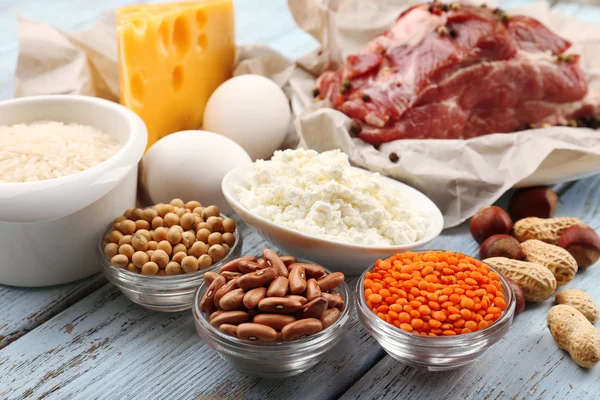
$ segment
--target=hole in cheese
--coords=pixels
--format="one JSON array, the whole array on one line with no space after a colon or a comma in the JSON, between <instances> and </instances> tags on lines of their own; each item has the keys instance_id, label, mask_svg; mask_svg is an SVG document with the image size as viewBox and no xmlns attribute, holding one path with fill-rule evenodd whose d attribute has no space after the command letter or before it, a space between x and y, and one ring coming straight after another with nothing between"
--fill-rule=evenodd
<instances>
[{"instance_id":1,"label":"hole in cheese","mask_svg":"<svg viewBox=\"0 0 600 400\"><path fill-rule=\"evenodd\" d=\"M142 103L144 98L145 88L145 84L143 78L138 72L137 74L133 75L130 82L130 89L132 98L137 102Z\"/></svg>"},{"instance_id":2,"label":"hole in cheese","mask_svg":"<svg viewBox=\"0 0 600 400\"><path fill-rule=\"evenodd\" d=\"M145 34L146 29L147 21L143 19L137 19L135 18L131 20L135 31L139 34Z\"/></svg>"},{"instance_id":3,"label":"hole in cheese","mask_svg":"<svg viewBox=\"0 0 600 400\"><path fill-rule=\"evenodd\" d=\"M173 44L177 50L181 53L185 53L188 51L190 44L190 35L188 23L184 17L180 16L175 21L173 29Z\"/></svg>"},{"instance_id":4,"label":"hole in cheese","mask_svg":"<svg viewBox=\"0 0 600 400\"><path fill-rule=\"evenodd\" d=\"M206 12L203 10L198 10L196 13L196 21L199 29L203 29L206 24L207 19Z\"/></svg>"},{"instance_id":5,"label":"hole in cheese","mask_svg":"<svg viewBox=\"0 0 600 400\"><path fill-rule=\"evenodd\" d=\"M172 76L172 83L173 87L176 92L179 91L182 86L184 79L184 70L183 66L179 65L173 69Z\"/></svg>"},{"instance_id":6,"label":"hole in cheese","mask_svg":"<svg viewBox=\"0 0 600 400\"><path fill-rule=\"evenodd\" d=\"M198 47L203 50L206 49L206 48L208 44L208 37L204 34L200 34L198 37Z\"/></svg>"},{"instance_id":7,"label":"hole in cheese","mask_svg":"<svg viewBox=\"0 0 600 400\"><path fill-rule=\"evenodd\" d=\"M165 21L161 21L161 22L158 28L158 42L159 50L166 54L170 46L171 34L169 24Z\"/></svg>"}]
</instances>

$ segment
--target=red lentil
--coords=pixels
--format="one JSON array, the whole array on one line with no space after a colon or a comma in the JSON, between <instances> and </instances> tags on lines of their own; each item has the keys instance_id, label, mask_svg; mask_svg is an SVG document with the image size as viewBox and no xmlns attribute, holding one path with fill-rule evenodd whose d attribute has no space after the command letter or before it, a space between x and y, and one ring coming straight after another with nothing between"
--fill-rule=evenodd
<instances>
[{"instance_id":1,"label":"red lentil","mask_svg":"<svg viewBox=\"0 0 600 400\"><path fill-rule=\"evenodd\" d=\"M460 253L436 251L426 251L421 253L411 252L398 253L385 260L378 260L372 272L367 272L364 284L364 295L368 306L379 318L405 331L430 336L448 336L473 332L485 328L501 317L507 306L501 289L502 284L497 273L493 272L486 264Z\"/></svg>"}]
</instances>

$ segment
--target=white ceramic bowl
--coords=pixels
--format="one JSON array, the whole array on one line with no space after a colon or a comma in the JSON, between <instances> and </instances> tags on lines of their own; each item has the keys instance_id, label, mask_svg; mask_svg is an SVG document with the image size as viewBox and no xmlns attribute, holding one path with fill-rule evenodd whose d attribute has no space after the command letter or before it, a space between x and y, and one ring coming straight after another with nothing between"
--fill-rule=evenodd
<instances>
[{"instance_id":1,"label":"white ceramic bowl","mask_svg":"<svg viewBox=\"0 0 600 400\"><path fill-rule=\"evenodd\" d=\"M114 216L135 205L137 180L137 165L143 154L147 141L147 130L144 123L135 113L116 103L87 96L57 95L22 98L0 102L0 125L8 125L46 120L51 120L92 126L115 138L123 147L113 156L97 166L69 176L37 182L19 183L0 182L0 284L19 286L44 286L65 283L89 276L99 271L96 249L98 238Z\"/></svg>"},{"instance_id":2,"label":"white ceramic bowl","mask_svg":"<svg viewBox=\"0 0 600 400\"><path fill-rule=\"evenodd\" d=\"M230 171L223 180L222 185L223 194L235 213L239 215L241 219L257 230L262 237L287 253L297 257L311 260L317 263L350 276L359 275L378 259L388 257L394 253L420 248L436 238L441 232L443 228L443 217L441 212L433 202L423 194L415 189L391 178L382 177L389 183L400 189L407 200L428 214L430 222L428 229L422 240L406 245L382 246L373 246L342 243L314 237L276 224L255 214L241 205L237 199L234 189L237 185L241 185L248 170L247 165ZM363 169L352 167L367 174L373 174Z\"/></svg>"}]
</instances>

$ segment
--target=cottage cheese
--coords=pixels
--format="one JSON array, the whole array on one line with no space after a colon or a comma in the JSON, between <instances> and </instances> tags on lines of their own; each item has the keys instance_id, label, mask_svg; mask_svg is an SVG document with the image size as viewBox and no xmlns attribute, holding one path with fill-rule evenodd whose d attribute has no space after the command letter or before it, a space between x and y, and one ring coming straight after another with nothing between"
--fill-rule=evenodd
<instances>
[{"instance_id":1,"label":"cottage cheese","mask_svg":"<svg viewBox=\"0 0 600 400\"><path fill-rule=\"evenodd\" d=\"M251 166L244 183L235 189L236 195L242 205L256 214L277 224L316 237L341 242L365 245L396 245L409 244L421 239L427 230L429 222L426 213L409 204L398 188L387 182L378 174L366 174L351 168L346 154L338 150L319 153L311 149L276 151L271 161L258 161Z\"/></svg>"}]
</instances>

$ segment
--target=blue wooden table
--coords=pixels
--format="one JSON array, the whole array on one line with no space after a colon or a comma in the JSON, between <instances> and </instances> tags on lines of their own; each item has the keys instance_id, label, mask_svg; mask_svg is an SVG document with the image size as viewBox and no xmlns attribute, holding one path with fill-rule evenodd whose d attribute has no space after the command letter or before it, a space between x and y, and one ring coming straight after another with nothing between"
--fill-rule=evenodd
<instances>
[{"instance_id":1,"label":"blue wooden table","mask_svg":"<svg viewBox=\"0 0 600 400\"><path fill-rule=\"evenodd\" d=\"M398 363L386 354L353 317L341 343L314 369L293 378L271 381L240 375L214 353L196 334L190 312L167 314L154 312L135 306L101 276L62 286L31 290L0 286L0 399L124 399L277 399L356 398L443 399L464 398L481 399L526 398L587 399L600 398L600 367L590 371L579 368L566 353L558 349L546 328L546 314L553 300L528 306L505 337L472 365L451 372L431 373ZM17 52L17 29L15 11L26 17L47 22L66 30L88 27L105 9L140 2L129 0L0 0L0 98L11 98L13 91L13 74ZM295 26L284 0L238 0L236 4L238 43L263 42L289 57L297 57L317 47L314 40ZM600 175L556 188L561 196L557 215L579 217L595 229L600 230ZM452 249L475 255L478 248L463 225L445 232L430 247ZM567 287L584 289L600 302L600 266L595 266L578 275ZM558 10L583 20L600 22L600 9L566 3L555 5ZM260 238L243 228L245 252L253 253L265 245ZM520 0L501 3L503 7L522 4Z\"/></svg>"}]
</instances>

